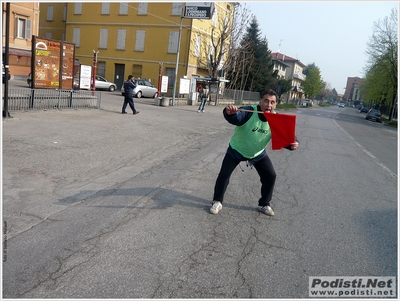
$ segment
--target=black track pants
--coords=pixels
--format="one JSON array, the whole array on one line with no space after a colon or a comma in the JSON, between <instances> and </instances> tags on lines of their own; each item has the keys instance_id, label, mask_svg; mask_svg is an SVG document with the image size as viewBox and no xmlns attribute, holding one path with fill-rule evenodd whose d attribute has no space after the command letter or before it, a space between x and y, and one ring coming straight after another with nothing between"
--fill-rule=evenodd
<instances>
[{"instance_id":1,"label":"black track pants","mask_svg":"<svg viewBox=\"0 0 400 301\"><path fill-rule=\"evenodd\" d=\"M254 164L254 166L258 173L260 177L261 185L261 197L258 204L260 206L269 206L271 201L276 178L276 173L269 157L265 156ZM223 202L225 192L229 183L230 177L232 173L237 166L241 161L234 158L230 155L226 153L221 166L220 172L215 183L214 194L213 200L216 201Z\"/></svg>"}]
</instances>

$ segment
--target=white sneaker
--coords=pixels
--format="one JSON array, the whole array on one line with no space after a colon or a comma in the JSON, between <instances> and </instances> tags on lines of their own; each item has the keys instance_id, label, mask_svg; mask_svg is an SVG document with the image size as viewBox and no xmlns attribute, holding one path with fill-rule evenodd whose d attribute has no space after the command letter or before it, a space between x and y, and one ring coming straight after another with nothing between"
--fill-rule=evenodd
<instances>
[{"instance_id":1,"label":"white sneaker","mask_svg":"<svg viewBox=\"0 0 400 301\"><path fill-rule=\"evenodd\" d=\"M204 113L204 110L201 111Z\"/></svg>"},{"instance_id":2,"label":"white sneaker","mask_svg":"<svg viewBox=\"0 0 400 301\"><path fill-rule=\"evenodd\" d=\"M221 202L217 201L213 201L212 206L210 209L210 213L214 214L218 214L219 210L223 209L222 208L222 206Z\"/></svg>"},{"instance_id":3,"label":"white sneaker","mask_svg":"<svg viewBox=\"0 0 400 301\"><path fill-rule=\"evenodd\" d=\"M261 212L265 214L270 216L274 216L274 212L270 206L260 206L259 205L258 210Z\"/></svg>"},{"instance_id":4,"label":"white sneaker","mask_svg":"<svg viewBox=\"0 0 400 301\"><path fill-rule=\"evenodd\" d=\"M200 109L199 108L198 113L200 113Z\"/></svg>"}]
</instances>

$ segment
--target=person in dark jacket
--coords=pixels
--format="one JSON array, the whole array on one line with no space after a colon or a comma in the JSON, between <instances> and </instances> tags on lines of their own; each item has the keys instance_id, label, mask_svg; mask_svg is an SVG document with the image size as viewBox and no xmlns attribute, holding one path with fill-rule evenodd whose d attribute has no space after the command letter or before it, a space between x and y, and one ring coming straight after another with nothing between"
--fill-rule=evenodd
<instances>
[{"instance_id":1,"label":"person in dark jacket","mask_svg":"<svg viewBox=\"0 0 400 301\"><path fill-rule=\"evenodd\" d=\"M271 139L271 132L269 124L264 115L264 112L274 113L276 106L277 96L276 92L270 89L264 92L258 105L251 106L247 106L239 108L233 105L226 106L223 111L224 118L230 123L236 126L235 131L231 139L215 184L212 206L209 213L216 214L222 209L223 199L232 173L237 166L242 161L247 161L250 166L254 166L260 177L261 185L261 197L258 202L258 210L267 215L273 216L274 212L270 205L271 200L276 178L276 174L274 168L270 159L266 152L265 148ZM286 148L290 150L296 150L299 145L297 138ZM251 112L241 111L241 109L249 110Z\"/></svg>"},{"instance_id":2,"label":"person in dark jacket","mask_svg":"<svg viewBox=\"0 0 400 301\"><path fill-rule=\"evenodd\" d=\"M138 114L140 112L136 110L135 107L133 99L133 91L136 87L136 85L134 77L131 75L129 75L127 80L124 83L124 101L122 109L122 114L126 114L126 108L128 104L132 110L134 115Z\"/></svg>"}]
</instances>

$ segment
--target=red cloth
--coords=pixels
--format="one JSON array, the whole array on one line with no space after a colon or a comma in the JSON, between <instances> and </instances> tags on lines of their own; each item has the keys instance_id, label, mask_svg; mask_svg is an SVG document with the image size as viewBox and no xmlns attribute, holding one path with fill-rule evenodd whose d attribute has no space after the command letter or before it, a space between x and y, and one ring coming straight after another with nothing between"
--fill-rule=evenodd
<instances>
[{"instance_id":1,"label":"red cloth","mask_svg":"<svg viewBox=\"0 0 400 301\"><path fill-rule=\"evenodd\" d=\"M276 114L265 112L264 111L264 115L268 122L269 123L272 135L272 150L279 150L286 147L290 146L290 144L296 142L295 135L296 115L284 114Z\"/></svg>"}]
</instances>

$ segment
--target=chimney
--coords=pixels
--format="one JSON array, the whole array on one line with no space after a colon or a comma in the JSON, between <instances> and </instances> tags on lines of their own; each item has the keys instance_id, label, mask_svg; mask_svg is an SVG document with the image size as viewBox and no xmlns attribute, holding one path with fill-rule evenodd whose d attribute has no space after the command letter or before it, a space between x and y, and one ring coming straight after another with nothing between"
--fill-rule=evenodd
<instances>
[{"instance_id":1,"label":"chimney","mask_svg":"<svg viewBox=\"0 0 400 301\"><path fill-rule=\"evenodd\" d=\"M285 55L283 55L282 61L284 61L285 57Z\"/></svg>"}]
</instances>

